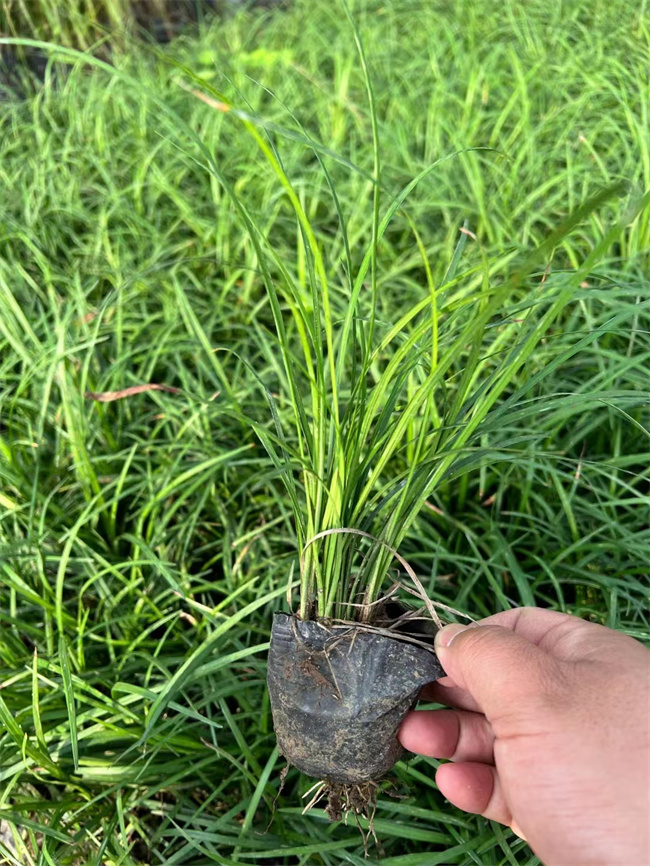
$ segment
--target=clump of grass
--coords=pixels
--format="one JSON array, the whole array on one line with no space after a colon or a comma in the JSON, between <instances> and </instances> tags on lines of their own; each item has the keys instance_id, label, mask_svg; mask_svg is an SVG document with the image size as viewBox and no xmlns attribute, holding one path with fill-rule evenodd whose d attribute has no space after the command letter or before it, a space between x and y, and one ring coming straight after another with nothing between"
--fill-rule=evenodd
<instances>
[{"instance_id":1,"label":"clump of grass","mask_svg":"<svg viewBox=\"0 0 650 866\"><path fill-rule=\"evenodd\" d=\"M131 3L126 0L88 0L82 3L66 0L56 3L48 3L41 0L3 0L0 4L0 31L5 35L51 41L84 49L88 49L111 28L120 29L131 19Z\"/></svg>"},{"instance_id":2,"label":"clump of grass","mask_svg":"<svg viewBox=\"0 0 650 866\"><path fill-rule=\"evenodd\" d=\"M406 214L414 246L420 253L425 292L392 323L380 322L378 278L381 244L398 209L406 207L409 193L438 168L441 159L424 168L382 207L381 142L373 89L358 31L351 18L368 96L374 158L371 180L371 236L357 266L352 258L348 222L327 165L327 154L299 130L298 134L312 149L322 171L340 236L332 245L338 261L318 239L304 203L284 168L280 150L264 135L264 120L232 105L224 95L186 68L185 72L204 89L193 93L213 108L237 118L257 144L294 212L303 265L298 276L290 272L234 187L213 167L251 238L271 308L277 340L274 345L262 331L263 354L270 358L276 348L282 360L290 427L283 424L275 397L265 386L275 425L274 432L255 426L285 486L293 511L300 554L300 618L367 618L384 587L392 557L437 486L477 469L488 459L509 458L516 441L494 435L495 421L512 412L532 425L548 406L530 396L555 365L531 370L527 362L612 243L647 205L647 199L631 200L620 219L576 270L546 278L554 265L554 253L577 228L610 199L627 195L626 185L616 184L595 194L551 232L544 243L503 270L501 261L484 258L480 265L462 273L457 269L468 233L465 229L443 279L436 285L425 247L415 224ZM354 562L359 535L378 542L357 569ZM560 354L566 361L586 345L580 340ZM512 389L504 405L495 406L508 387ZM530 277L544 264L536 282Z\"/></svg>"}]
</instances>

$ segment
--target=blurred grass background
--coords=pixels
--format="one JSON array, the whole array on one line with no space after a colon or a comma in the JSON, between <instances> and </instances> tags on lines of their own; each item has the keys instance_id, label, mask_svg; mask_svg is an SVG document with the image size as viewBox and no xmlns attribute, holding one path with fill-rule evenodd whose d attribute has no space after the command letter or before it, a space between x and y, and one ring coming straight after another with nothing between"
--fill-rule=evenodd
<instances>
[{"instance_id":1,"label":"blurred grass background","mask_svg":"<svg viewBox=\"0 0 650 866\"><path fill-rule=\"evenodd\" d=\"M271 319L253 247L223 190L205 169L201 141L264 230L285 267L300 280L307 267L294 217L279 186L235 120L194 98L187 68L263 121L326 252L332 282L342 283L342 239L322 171L301 137L307 134L341 158L325 158L348 224L353 262L359 263L371 235L371 144L369 115L352 33L338 4L295 2L275 11L251 10L207 22L161 49L124 35L110 55L117 72L53 54L43 83L23 75L22 93L8 90L0 106L0 814L5 862L36 864L242 863L293 864L534 864L530 849L509 831L449 807L432 784L434 761L416 757L397 766L394 792L406 799L382 798L375 827L380 843L365 861L358 829L327 823L321 810L300 815L309 781L292 770L278 799L280 769L263 679L271 612L282 607L287 575L295 557L295 534L276 474L253 435L221 407L234 398L266 425L272 420L250 364L283 405L284 383L268 331ZM498 275L597 189L620 178L628 182L630 202L650 187L649 22L644 5L618 0L583 2L364 2L352 7L364 40L377 102L386 201L428 164L449 155L408 199L406 212L420 232L436 282L442 281L466 224L463 268L469 272L485 258ZM650 289L650 213L625 221L626 199L618 199L582 222L530 285L577 267L619 218L622 226L523 375L557 365L534 396L550 403L532 430L519 418L508 419L513 455L440 488L402 550L435 598L479 617L514 604L539 604L578 614L648 640ZM427 291L424 270L406 215L397 214L380 247L381 321L392 323ZM31 10L32 30L2 25L3 32L89 47L98 35L88 12L83 39L46 19L46 5L13 4L12 16ZM105 404L83 396L154 382L180 390L146 392ZM589 333L594 337L578 355L562 363L561 352Z\"/></svg>"},{"instance_id":2,"label":"blurred grass background","mask_svg":"<svg viewBox=\"0 0 650 866\"><path fill-rule=\"evenodd\" d=\"M75 48L88 49L99 41L104 41L109 37L106 47L111 50L124 46L124 35L135 32L148 33L160 41L168 41L185 25L209 19L211 15L237 5L229 0L59 0L55 4L43 0L0 0L0 31L5 35L45 40Z\"/></svg>"}]
</instances>

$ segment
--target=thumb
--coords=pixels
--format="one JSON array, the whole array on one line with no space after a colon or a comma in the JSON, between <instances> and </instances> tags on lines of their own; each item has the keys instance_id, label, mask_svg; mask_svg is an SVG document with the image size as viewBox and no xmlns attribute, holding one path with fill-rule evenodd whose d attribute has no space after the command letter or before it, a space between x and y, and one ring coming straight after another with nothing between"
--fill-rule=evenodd
<instances>
[{"instance_id":1,"label":"thumb","mask_svg":"<svg viewBox=\"0 0 650 866\"><path fill-rule=\"evenodd\" d=\"M564 673L559 662L530 641L507 628L494 625L464 626L451 623L437 633L435 641L437 655L445 672L455 684L469 693L489 720L522 709L522 702L544 700L556 693Z\"/></svg>"}]
</instances>

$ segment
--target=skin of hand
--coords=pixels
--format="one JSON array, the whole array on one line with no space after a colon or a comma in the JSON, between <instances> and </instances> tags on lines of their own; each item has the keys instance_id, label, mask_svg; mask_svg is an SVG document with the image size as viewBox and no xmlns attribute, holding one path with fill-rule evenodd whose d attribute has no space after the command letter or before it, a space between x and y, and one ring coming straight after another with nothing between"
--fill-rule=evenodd
<instances>
[{"instance_id":1,"label":"skin of hand","mask_svg":"<svg viewBox=\"0 0 650 866\"><path fill-rule=\"evenodd\" d=\"M650 862L650 652L641 643L616 631L561 613L535 608L520 608L497 614L468 627L452 623L437 633L436 650L447 677L425 688L421 697L454 709L409 712L398 734L405 749L424 755L452 760L438 767L435 780L444 797L460 808L513 827L547 866L648 866Z\"/></svg>"}]
</instances>

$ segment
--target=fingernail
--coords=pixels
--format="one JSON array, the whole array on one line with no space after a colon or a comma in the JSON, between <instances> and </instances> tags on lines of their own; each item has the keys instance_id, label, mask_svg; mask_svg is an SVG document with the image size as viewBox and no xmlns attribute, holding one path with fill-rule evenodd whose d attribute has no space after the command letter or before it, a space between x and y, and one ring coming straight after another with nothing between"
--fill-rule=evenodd
<instances>
[{"instance_id":1,"label":"fingernail","mask_svg":"<svg viewBox=\"0 0 650 866\"><path fill-rule=\"evenodd\" d=\"M449 647L453 639L461 632L466 630L467 626L456 623L452 623L445 626L436 633L435 638L435 647L438 649Z\"/></svg>"},{"instance_id":2,"label":"fingernail","mask_svg":"<svg viewBox=\"0 0 650 866\"><path fill-rule=\"evenodd\" d=\"M517 822L513 820L511 823L510 828L516 835L524 841L527 842L526 837L520 828Z\"/></svg>"}]
</instances>

